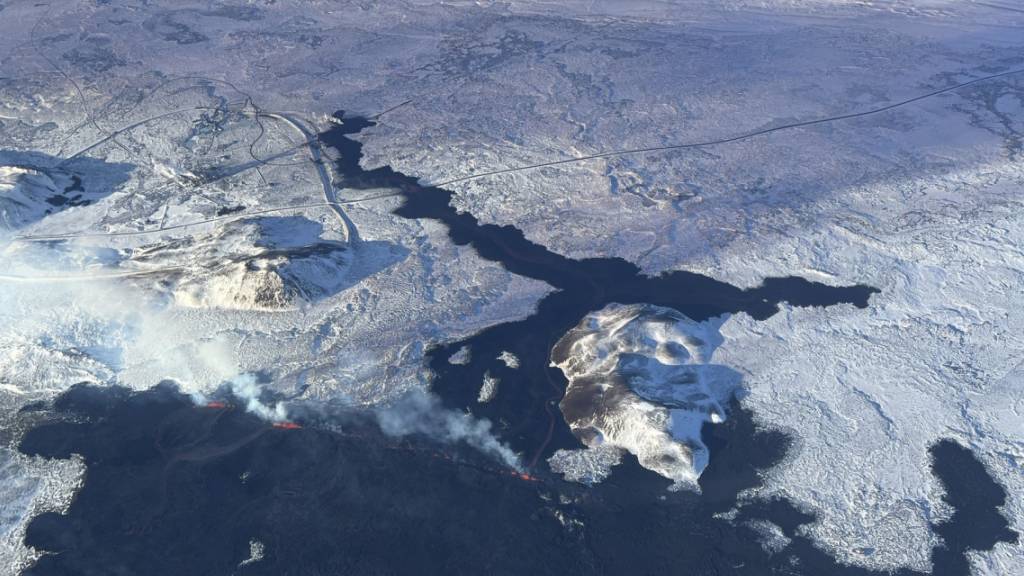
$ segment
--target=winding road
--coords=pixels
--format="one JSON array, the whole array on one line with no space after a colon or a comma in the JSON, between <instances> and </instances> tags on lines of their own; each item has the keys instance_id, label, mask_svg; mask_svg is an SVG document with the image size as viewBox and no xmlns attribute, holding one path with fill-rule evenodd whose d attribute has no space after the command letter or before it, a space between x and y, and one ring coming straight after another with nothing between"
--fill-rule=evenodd
<instances>
[{"instance_id":1,"label":"winding road","mask_svg":"<svg viewBox=\"0 0 1024 576\"><path fill-rule=\"evenodd\" d=\"M287 124L303 136L306 141L310 156L320 179L325 200L324 205L329 206L338 218L345 231L346 240L351 247L356 247L360 241L357 229L351 220L341 207L337 200L336 190L324 163L322 149L317 135L307 128L307 126L292 113L278 112L263 112L262 116L281 121Z\"/></svg>"}]
</instances>

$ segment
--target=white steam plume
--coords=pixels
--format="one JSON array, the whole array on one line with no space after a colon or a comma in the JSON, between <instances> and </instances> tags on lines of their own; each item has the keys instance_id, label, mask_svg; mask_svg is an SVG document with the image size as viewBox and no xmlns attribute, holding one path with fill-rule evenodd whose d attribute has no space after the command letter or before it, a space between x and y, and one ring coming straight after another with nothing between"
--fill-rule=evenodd
<instances>
[{"instance_id":1,"label":"white steam plume","mask_svg":"<svg viewBox=\"0 0 1024 576\"><path fill-rule=\"evenodd\" d=\"M246 410L266 420L273 422L282 422L287 420L287 410L284 404L280 402L276 402L271 405L264 403L261 399L262 388L257 384L256 379L252 374L240 374L228 382L233 394L238 398L245 401Z\"/></svg>"},{"instance_id":2,"label":"white steam plume","mask_svg":"<svg viewBox=\"0 0 1024 576\"><path fill-rule=\"evenodd\" d=\"M436 397L425 392L415 391L404 396L394 403L375 412L381 430L387 435L398 436L421 434L447 442L457 442L462 441L487 454L495 456L508 466L518 471L523 471L518 455L507 446L498 441L491 431L491 424L488 420L476 419L472 416L444 408Z\"/></svg>"},{"instance_id":3,"label":"white steam plume","mask_svg":"<svg viewBox=\"0 0 1024 576\"><path fill-rule=\"evenodd\" d=\"M0 358L14 354L41 361L13 363L9 370L0 365L0 377L21 393L56 394L75 383L86 380L98 383L116 383L140 390L162 380L173 380L200 405L209 401L205 393L225 382L249 412L274 423L288 420L288 410L282 403L264 403L255 376L244 372L238 358L236 336L229 332L213 333L201 316L180 310L140 282L108 277L112 268L110 250L70 241L52 245L12 242L9 234L0 230ZM436 397L419 391L374 412L382 432L396 436L420 433L445 442L464 442L520 471L519 457L491 433L491 422L444 408ZM41 375L37 366L49 368Z\"/></svg>"},{"instance_id":4,"label":"white steam plume","mask_svg":"<svg viewBox=\"0 0 1024 576\"><path fill-rule=\"evenodd\" d=\"M213 334L202 316L184 314L170 305L157 291L144 287L145 281L111 277L115 258L110 249L69 242L46 244L12 242L9 233L0 230L0 356L8 364L0 367L0 377L10 389L28 395L59 393L76 382L116 383L140 390L166 378L181 382L188 392L208 390L240 373L232 334ZM32 361L14 362L13 358L26 358Z\"/></svg>"},{"instance_id":5,"label":"white steam plume","mask_svg":"<svg viewBox=\"0 0 1024 576\"><path fill-rule=\"evenodd\" d=\"M0 356L0 380L21 395L58 394L76 382L85 381L143 389L163 380L173 380L199 404L207 402L206 392L226 382L250 412L273 422L283 421L287 415L284 406L262 404L255 377L245 374L239 364L236 335L226 332L211 334L211 328L200 315L183 313L145 283L110 277L110 250L67 241L53 245L11 242L8 234L0 230ZM28 361L12 362L11 358L24 358Z\"/></svg>"}]
</instances>

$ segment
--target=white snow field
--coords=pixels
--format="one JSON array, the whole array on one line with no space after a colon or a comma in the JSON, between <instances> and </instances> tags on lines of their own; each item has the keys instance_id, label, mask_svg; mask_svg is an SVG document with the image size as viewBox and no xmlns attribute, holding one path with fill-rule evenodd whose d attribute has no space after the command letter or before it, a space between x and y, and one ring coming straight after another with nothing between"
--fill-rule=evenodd
<instances>
[{"instance_id":1,"label":"white snow field","mask_svg":"<svg viewBox=\"0 0 1024 576\"><path fill-rule=\"evenodd\" d=\"M6 413L83 381L146 388L167 377L201 393L243 372L268 371L280 392L377 404L430 383L422 361L425 347L529 314L549 286L513 275L449 240L442 225L396 218L394 191L334 190L328 152L312 138L338 109L381 117L363 135L366 168L385 165L455 191L455 204L486 223L516 225L532 240L570 257L621 256L653 273L684 268L747 287L769 276L798 275L823 282L877 286L868 308L788 309L762 323L741 314L725 319L713 361L742 375L743 401L762 427L782 429L797 439L787 461L772 470L760 495L782 494L818 517L806 530L818 545L850 564L879 569L928 568L932 522L946 514L927 456L931 443L950 436L972 448L1010 495L1005 511L1015 531L1024 531L1024 290L1024 33L1024 12L1008 0L867 2L842 0L389 2L279 1L265 4L156 0L137 10L112 3L0 2L0 397ZM0 453L0 470L15 506L0 516L0 563L18 567L32 558L18 537L32 513L65 506L81 472L16 456L13 433ZM618 460L619 452L605 448L556 455L552 467L584 481L599 481ZM257 228L275 218L301 223L302 236L275 240L311 254L301 266L282 263ZM1024 574L1024 542L972 556L978 574ZM691 479L701 468L691 452L689 468L670 473Z\"/></svg>"}]
</instances>

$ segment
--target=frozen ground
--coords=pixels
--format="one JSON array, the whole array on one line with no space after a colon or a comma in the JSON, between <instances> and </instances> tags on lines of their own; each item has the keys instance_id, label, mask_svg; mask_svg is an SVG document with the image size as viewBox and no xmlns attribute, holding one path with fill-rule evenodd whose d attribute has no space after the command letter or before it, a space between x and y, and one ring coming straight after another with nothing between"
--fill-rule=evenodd
<instances>
[{"instance_id":1,"label":"frozen ground","mask_svg":"<svg viewBox=\"0 0 1024 576\"><path fill-rule=\"evenodd\" d=\"M739 314L725 322L715 360L742 373L747 405L762 424L791 431L799 440L790 460L774 471L764 492L786 495L819 515L809 530L819 544L851 563L874 567L926 566L933 537L926 523L944 514L927 461L927 445L949 435L974 448L1010 494L1006 511L1018 531L1024 530L1021 301L1024 74L1005 74L1024 68L1023 14L1012 3L787 1L684 2L332 3L283 0L272 4L157 2L134 8L119 4L0 2L0 259L0 387L6 407L49 396L82 380L146 387L167 376L201 390L243 371L267 371L281 392L376 403L427 382L421 363L424 347L527 313L548 287L513 275L450 242L438 224L396 219L391 191L334 191L310 137L338 107L370 115L397 106L364 135L367 167L384 164L456 190L456 203L487 223L514 224L533 240L570 257L620 255L653 272L686 268L749 287L767 276L797 274L837 284L861 282L880 288L868 311L797 309L760 323ZM329 243L342 283L288 292L284 276L263 275L254 283L286 297L284 306L258 306L200 281L239 272L175 255L174 248L239 237L231 255L267 260L256 236L237 230L253 217L299 218L320 230L302 246ZM5 469L34 511L62 502L34 479L48 475L9 455ZM1003 545L974 559L984 574L1024 573L1024 545ZM672 151L618 155L523 170L518 168L612 151L700 143ZM13 557L25 512L3 518L4 556ZM1003 75L886 110L889 105L998 73ZM158 271L133 257L161 246Z\"/></svg>"},{"instance_id":2,"label":"frozen ground","mask_svg":"<svg viewBox=\"0 0 1024 576\"><path fill-rule=\"evenodd\" d=\"M950 206L927 215L927 221L904 227L897 224L905 214L894 211L853 234L843 226L839 214L806 231L800 242L777 237L771 244L784 260L815 261L842 277L857 277L881 288L868 311L792 309L761 323L739 315L722 327L725 338L717 359L740 370L751 394L744 400L761 420L796 432L801 446L789 463L774 472L768 492L788 494L821 510L821 520L811 531L827 546L857 563L858 550L872 550L884 562L896 564L903 553L914 551L919 562L927 560L928 521L943 513L937 486L927 469L926 447L940 437L953 437L973 448L1005 486L1010 497L1006 511L1019 531L1024 525L1024 397L1020 365L1024 344L1017 328L1024 319L1019 288L1024 261L1019 247L1024 238L1020 208L1001 204L1020 191L1022 173L1007 166L998 183L976 184L975 191L994 200L973 210ZM1020 571L1021 548L1000 545L993 554L976 559L994 575ZM730 249L720 263L745 267L743 274L767 273L780 263L762 264ZM942 183L931 189L918 183L927 193L940 194ZM898 535L904 546L892 546Z\"/></svg>"},{"instance_id":3,"label":"frozen ground","mask_svg":"<svg viewBox=\"0 0 1024 576\"><path fill-rule=\"evenodd\" d=\"M67 509L83 478L85 470L84 463L78 458L67 460L50 460L38 457L29 457L3 446L0 450L0 499L4 504L0 516L0 563L5 573L16 574L18 570L31 564L39 554L23 546L23 540L28 519L42 513L52 511L62 512ZM16 420L12 411L5 408L16 403L7 390L0 390L0 397L6 412L0 416L0 423L7 434L11 433Z\"/></svg>"}]
</instances>

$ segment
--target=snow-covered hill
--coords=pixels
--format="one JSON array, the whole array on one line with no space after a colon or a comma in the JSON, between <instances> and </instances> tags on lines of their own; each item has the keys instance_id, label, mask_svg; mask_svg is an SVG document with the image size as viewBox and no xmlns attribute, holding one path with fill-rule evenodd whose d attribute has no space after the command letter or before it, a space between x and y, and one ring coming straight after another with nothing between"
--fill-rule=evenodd
<instances>
[{"instance_id":1,"label":"snow-covered hill","mask_svg":"<svg viewBox=\"0 0 1024 576\"><path fill-rule=\"evenodd\" d=\"M613 304L587 316L556 344L552 352L552 364L559 367L570 382L559 405L563 415L576 436L589 448L610 447L628 451L636 455L641 465L674 481L678 486L693 488L708 459L707 449L701 440L701 427L706 422L718 423L726 418L725 406L739 385L739 374L729 368L711 363L712 354L722 340L718 330L720 321L694 322L675 310L651 305L621 305ZM555 457L556 463L572 456L563 453Z\"/></svg>"},{"instance_id":2,"label":"snow-covered hill","mask_svg":"<svg viewBox=\"0 0 1024 576\"><path fill-rule=\"evenodd\" d=\"M342 242L321 240L322 225L300 217L265 217L234 221L219 227L214 232L199 237L191 236L162 243L145 245L127 252L119 268L141 272L152 271L152 277L161 277L177 304L188 307L251 310L279 310L323 300L347 284L346 273L351 264L351 250Z\"/></svg>"}]
</instances>

